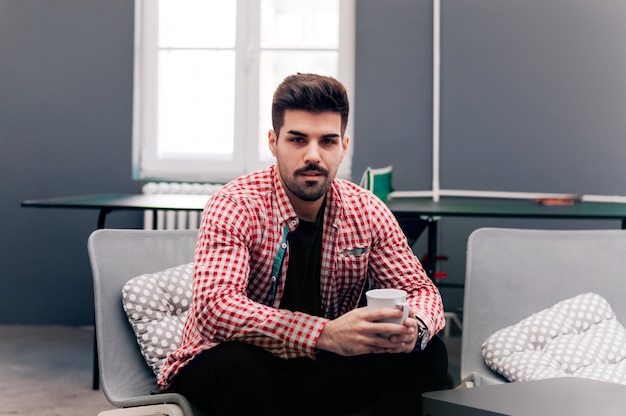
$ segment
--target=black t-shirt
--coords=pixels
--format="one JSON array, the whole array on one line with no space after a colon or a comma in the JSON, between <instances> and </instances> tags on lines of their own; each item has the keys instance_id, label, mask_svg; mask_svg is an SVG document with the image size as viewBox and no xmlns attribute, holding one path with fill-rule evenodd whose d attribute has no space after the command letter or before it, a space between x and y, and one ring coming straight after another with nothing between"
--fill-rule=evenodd
<instances>
[{"instance_id":1,"label":"black t-shirt","mask_svg":"<svg viewBox=\"0 0 626 416\"><path fill-rule=\"evenodd\" d=\"M321 316L320 280L322 235L322 215L319 215L317 221L313 222L300 220L297 229L288 235L289 251L289 263L284 292L281 302L280 308L307 313L316 316ZM319 211L323 212L323 208Z\"/></svg>"}]
</instances>

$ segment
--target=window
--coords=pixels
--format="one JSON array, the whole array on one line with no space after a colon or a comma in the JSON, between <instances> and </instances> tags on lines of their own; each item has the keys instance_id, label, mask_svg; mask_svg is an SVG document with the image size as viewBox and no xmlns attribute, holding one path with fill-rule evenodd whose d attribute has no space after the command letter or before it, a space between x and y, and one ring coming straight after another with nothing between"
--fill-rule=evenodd
<instances>
[{"instance_id":1,"label":"window","mask_svg":"<svg viewBox=\"0 0 626 416\"><path fill-rule=\"evenodd\" d=\"M133 151L133 174L135 179L216 182L225 182L243 174L268 166L274 162L267 145L267 133L271 128L271 94L285 76L297 72L314 72L336 77L345 85L353 102L354 54L354 0L144 0L136 0ZM346 157L339 173L340 177L350 178L350 157ZM346 135L351 136L352 114Z\"/></svg>"}]
</instances>

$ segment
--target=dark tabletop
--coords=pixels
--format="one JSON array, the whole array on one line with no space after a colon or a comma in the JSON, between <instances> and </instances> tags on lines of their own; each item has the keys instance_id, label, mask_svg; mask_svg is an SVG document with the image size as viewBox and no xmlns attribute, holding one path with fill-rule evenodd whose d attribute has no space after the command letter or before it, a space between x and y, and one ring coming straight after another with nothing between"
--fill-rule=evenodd
<instances>
[{"instance_id":1,"label":"dark tabletop","mask_svg":"<svg viewBox=\"0 0 626 416\"><path fill-rule=\"evenodd\" d=\"M551 218L592 219L626 219L626 204L616 203L575 201L572 205L547 206L531 200L519 199L446 198L436 202L426 198L402 198L389 199L386 203L397 216L403 217L419 215L436 216L479 217Z\"/></svg>"},{"instance_id":2,"label":"dark tabletop","mask_svg":"<svg viewBox=\"0 0 626 416\"><path fill-rule=\"evenodd\" d=\"M120 209L131 210L159 209L166 210L196 210L201 211L210 196L206 195L170 194L137 194L133 195L119 194L103 194L99 195L89 195L28 200L21 202L23 207L73 208L109 209L112 210Z\"/></svg>"}]
</instances>

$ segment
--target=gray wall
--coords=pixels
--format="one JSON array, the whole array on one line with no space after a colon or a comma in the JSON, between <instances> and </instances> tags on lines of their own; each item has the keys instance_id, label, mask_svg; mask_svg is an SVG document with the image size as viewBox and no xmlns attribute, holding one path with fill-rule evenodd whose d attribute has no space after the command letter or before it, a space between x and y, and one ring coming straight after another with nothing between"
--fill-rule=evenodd
<instances>
[{"instance_id":1,"label":"gray wall","mask_svg":"<svg viewBox=\"0 0 626 416\"><path fill-rule=\"evenodd\" d=\"M442 0L441 143L441 188L481 190L626 195L626 12L626 3L618 0L512 0ZM360 2L357 18L357 59L355 149L355 171L374 166L394 165L394 185L397 190L431 189L431 164L427 157L432 151L430 101L432 97L428 66L432 65L431 1ZM466 239L471 231L482 226L505 226L535 228L619 228L617 221L580 222L574 221L466 219L446 218L441 221L440 253L450 257L439 269L448 272L452 283L463 283ZM444 291L444 299L450 308L461 307L462 291Z\"/></svg>"},{"instance_id":2,"label":"gray wall","mask_svg":"<svg viewBox=\"0 0 626 416\"><path fill-rule=\"evenodd\" d=\"M21 208L21 200L91 193L139 193L142 184L131 179L133 2L126 0L0 0L0 265L0 323L41 324L91 324L93 319L91 278L85 241L96 224L97 212L88 210ZM542 192L576 192L626 195L623 158L626 153L626 28L626 4L620 1L550 0L442 0L443 23L442 136L442 187ZM358 0L357 5L357 68L355 90L354 179L368 166L394 165L394 185L397 190L429 189L431 185L432 125L432 0ZM613 223L446 219L442 221L441 251L451 258L440 268L450 273L452 282L463 281L466 237L471 230L484 225L562 228L619 227ZM120 228L141 227L140 215L128 212L110 214L107 226ZM449 307L459 306L459 292L443 293ZM416 253L422 253L424 241L416 244Z\"/></svg>"},{"instance_id":3,"label":"gray wall","mask_svg":"<svg viewBox=\"0 0 626 416\"><path fill-rule=\"evenodd\" d=\"M94 193L131 193L140 191L142 185L131 180L131 168L133 2L125 0L0 0L0 265L0 323L41 324L89 324L93 322L93 299L90 269L86 249L86 239L96 225L97 211L27 208L20 207L21 200ZM134 213L111 214L107 225L124 228L142 225Z\"/></svg>"}]
</instances>

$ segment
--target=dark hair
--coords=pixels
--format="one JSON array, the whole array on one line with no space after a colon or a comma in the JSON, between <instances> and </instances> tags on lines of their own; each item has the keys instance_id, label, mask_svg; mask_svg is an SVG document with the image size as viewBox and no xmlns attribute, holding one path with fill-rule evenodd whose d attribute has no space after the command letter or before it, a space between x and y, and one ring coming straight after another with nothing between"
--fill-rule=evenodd
<instances>
[{"instance_id":1,"label":"dark hair","mask_svg":"<svg viewBox=\"0 0 626 416\"><path fill-rule=\"evenodd\" d=\"M278 87L274 93L272 104L272 120L273 128L277 136L284 123L284 115L286 110L302 110L315 113L330 112L341 113L341 134L343 138L347 126L349 111L349 104L346 90L342 84L332 77L313 74L297 73L286 77Z\"/></svg>"}]
</instances>

